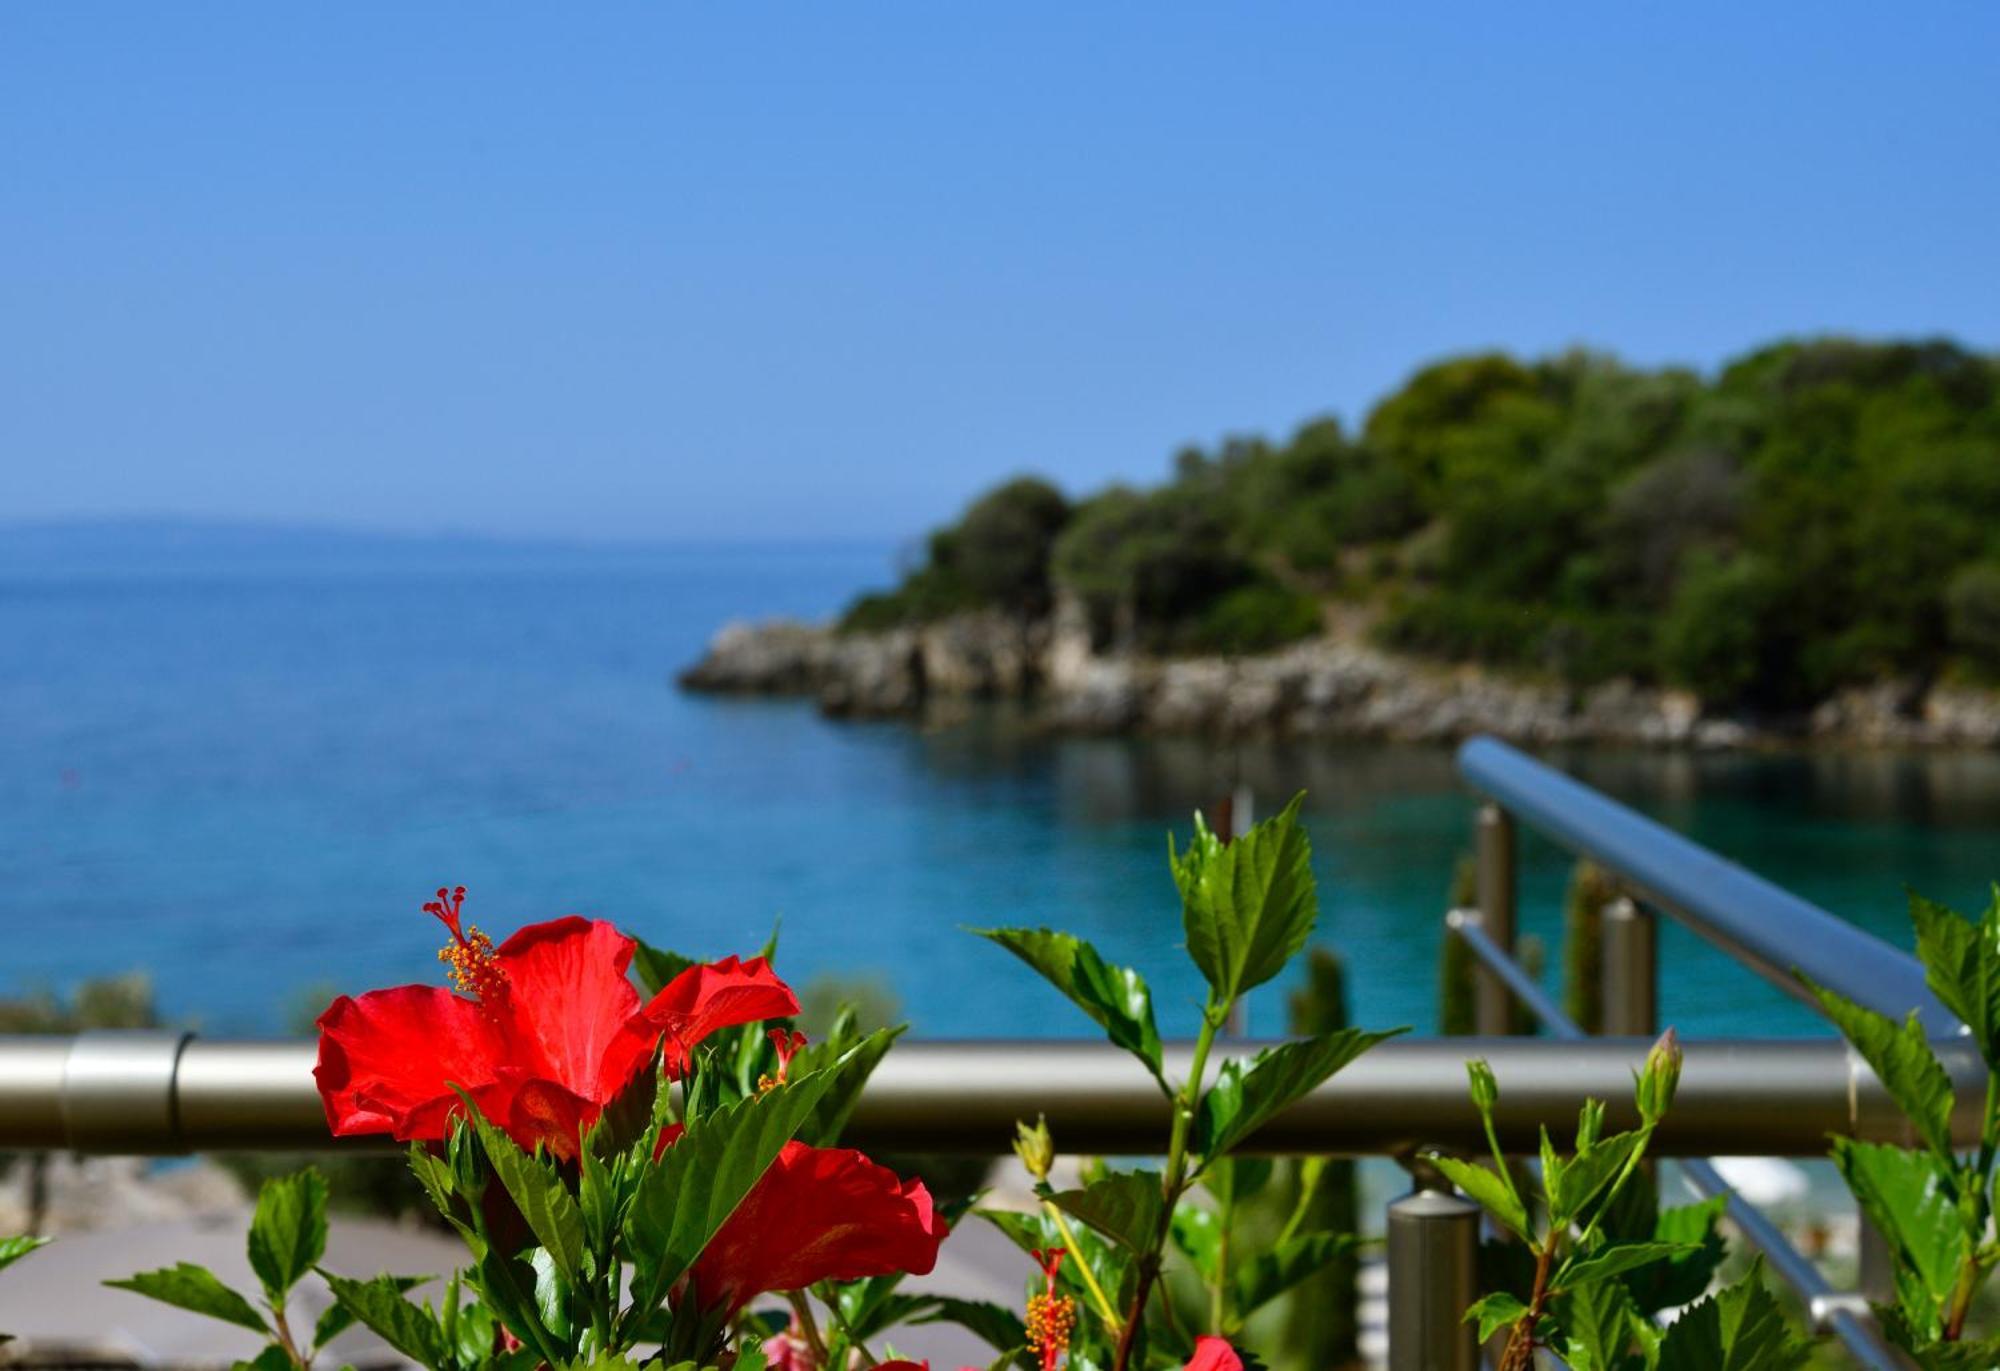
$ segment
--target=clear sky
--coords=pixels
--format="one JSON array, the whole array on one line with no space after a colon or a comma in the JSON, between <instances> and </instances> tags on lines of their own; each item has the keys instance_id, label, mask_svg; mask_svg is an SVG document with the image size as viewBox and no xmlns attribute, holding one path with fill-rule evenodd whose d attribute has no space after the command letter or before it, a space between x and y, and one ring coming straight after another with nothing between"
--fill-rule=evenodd
<instances>
[{"instance_id":1,"label":"clear sky","mask_svg":"<svg viewBox=\"0 0 2000 1371\"><path fill-rule=\"evenodd\" d=\"M0 518L168 513L574 537L905 536L937 521L994 478L1035 468L1075 489L1159 475L1177 445L1364 408L1424 358L1493 344L1534 353L1584 341L1642 361L1704 364L1785 332L1945 333L1982 348L2000 345L2000 4L1967 2L1491 5L862 3L785 5L10 5L0 8Z\"/></svg>"}]
</instances>

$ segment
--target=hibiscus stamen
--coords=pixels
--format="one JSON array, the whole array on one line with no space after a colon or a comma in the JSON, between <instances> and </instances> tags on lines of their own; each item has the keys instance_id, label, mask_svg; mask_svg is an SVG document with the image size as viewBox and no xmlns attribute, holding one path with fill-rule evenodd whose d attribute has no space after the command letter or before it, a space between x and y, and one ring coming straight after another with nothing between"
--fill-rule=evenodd
<instances>
[{"instance_id":1,"label":"hibiscus stamen","mask_svg":"<svg viewBox=\"0 0 2000 1371\"><path fill-rule=\"evenodd\" d=\"M1068 1347L1076 1320L1076 1301L1070 1295L1057 1293L1057 1275L1066 1252L1065 1248L1033 1249L1032 1254L1045 1275L1045 1290L1030 1296L1027 1303L1026 1324L1028 1346L1039 1354L1043 1371L1055 1371Z\"/></svg>"},{"instance_id":2,"label":"hibiscus stamen","mask_svg":"<svg viewBox=\"0 0 2000 1371\"><path fill-rule=\"evenodd\" d=\"M447 978L457 990L490 1008L503 996L506 988L505 973L498 967L492 940L476 926L462 926L461 913L467 888L458 886L453 888L439 887L436 899L422 905L423 910L438 918L451 933L452 941L438 952L438 960L445 965Z\"/></svg>"},{"instance_id":3,"label":"hibiscus stamen","mask_svg":"<svg viewBox=\"0 0 2000 1371\"><path fill-rule=\"evenodd\" d=\"M786 1083L787 1075L790 1062L807 1043L806 1034L796 1031L788 1032L781 1028L771 1028L766 1035L777 1053L779 1064L775 1077L768 1074L760 1076L758 1086L760 1094Z\"/></svg>"}]
</instances>

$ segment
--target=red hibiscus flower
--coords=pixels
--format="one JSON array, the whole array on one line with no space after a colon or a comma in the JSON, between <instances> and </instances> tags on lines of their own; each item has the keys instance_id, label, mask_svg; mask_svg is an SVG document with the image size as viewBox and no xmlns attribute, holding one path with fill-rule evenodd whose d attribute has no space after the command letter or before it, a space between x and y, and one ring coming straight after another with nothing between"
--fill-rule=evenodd
<instances>
[{"instance_id":1,"label":"red hibiscus flower","mask_svg":"<svg viewBox=\"0 0 2000 1371\"><path fill-rule=\"evenodd\" d=\"M690 1293L700 1310L723 1308L732 1316L760 1294L803 1289L823 1280L852 1280L899 1272L929 1274L948 1230L921 1181L903 1179L854 1150L818 1148L792 1140L708 1244L691 1271Z\"/></svg>"},{"instance_id":2,"label":"red hibiscus flower","mask_svg":"<svg viewBox=\"0 0 2000 1371\"><path fill-rule=\"evenodd\" d=\"M665 1039L667 1070L681 1075L696 1044L718 1029L798 1013L798 1000L762 958L690 967L644 1004L626 974L637 944L608 923L571 916L522 928L497 948L476 928L461 927L462 886L424 907L447 925L453 940L440 955L461 995L435 986L411 985L340 997L321 1016L316 1077L331 1130L337 1136L387 1132L401 1141L444 1139L453 1113L462 1107L453 1087L465 1090L483 1114L526 1149L542 1143L554 1157L575 1160L581 1136Z\"/></svg>"},{"instance_id":3,"label":"red hibiscus flower","mask_svg":"<svg viewBox=\"0 0 2000 1371\"><path fill-rule=\"evenodd\" d=\"M1243 1371L1243 1364L1240 1357L1226 1340L1211 1335L1197 1338L1195 1353L1182 1371ZM875 1371L930 1371L929 1361L885 1360L876 1364ZM979 1371L979 1368L965 1367L959 1371Z\"/></svg>"}]
</instances>

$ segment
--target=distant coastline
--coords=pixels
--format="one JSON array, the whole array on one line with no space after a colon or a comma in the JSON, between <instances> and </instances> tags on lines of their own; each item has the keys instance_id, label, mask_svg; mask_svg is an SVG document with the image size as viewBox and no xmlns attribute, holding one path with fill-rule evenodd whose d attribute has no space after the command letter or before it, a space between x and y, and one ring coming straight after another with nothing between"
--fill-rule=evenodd
<instances>
[{"instance_id":1,"label":"distant coastline","mask_svg":"<svg viewBox=\"0 0 2000 1371\"><path fill-rule=\"evenodd\" d=\"M1843 689L1806 713L1762 717L1705 710L1692 693L1616 680L1582 688L1474 667L1422 661L1374 647L1361 632L1337 629L1275 651L1248 655L1169 658L1095 652L1082 609L1064 600L1047 619L1020 619L989 611L959 613L921 626L862 632L791 620L730 623L677 679L691 692L809 698L828 717L923 719L940 707L983 698L1025 702L1040 725L1062 734L1144 734L1446 742L1485 732L1529 744L1593 742L1704 749L1798 745L1943 748L2000 748L2000 692L1906 681Z\"/></svg>"}]
</instances>

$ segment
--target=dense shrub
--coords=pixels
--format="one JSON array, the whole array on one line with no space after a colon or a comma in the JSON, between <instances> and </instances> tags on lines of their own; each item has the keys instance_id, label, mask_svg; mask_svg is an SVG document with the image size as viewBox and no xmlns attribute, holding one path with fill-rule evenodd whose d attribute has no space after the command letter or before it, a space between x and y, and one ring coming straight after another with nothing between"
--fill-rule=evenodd
<instances>
[{"instance_id":1,"label":"dense shrub","mask_svg":"<svg viewBox=\"0 0 2000 1371\"><path fill-rule=\"evenodd\" d=\"M1169 482L1151 491L1116 487L1071 510L1051 488L1021 480L1003 487L938 536L898 592L858 602L848 620L855 627L910 622L974 604L1008 603L1032 614L1060 586L1084 601L1102 644L1158 651L1249 650L1303 631L1308 616L1275 587L1371 601L1381 640L1409 652L1549 673L1582 684L1613 676L1685 683L1711 703L1795 710L1844 685L1895 676L1929 677L1958 665L2000 672L1992 607L2000 558L2000 363L1947 342L1784 341L1735 359L1710 380L1678 367L1647 371L1583 350L1529 363L1487 352L1422 367L1350 432L1334 419L1313 420L1281 444L1243 436L1177 454ZM1035 546L1047 552L1040 579L1032 565Z\"/></svg>"},{"instance_id":2,"label":"dense shrub","mask_svg":"<svg viewBox=\"0 0 2000 1371\"><path fill-rule=\"evenodd\" d=\"M1317 598L1290 589L1271 581L1256 581L1225 593L1208 605L1189 627L1183 644L1188 651L1221 654L1239 654L1266 651L1313 635L1320 628L1320 606Z\"/></svg>"}]
</instances>

